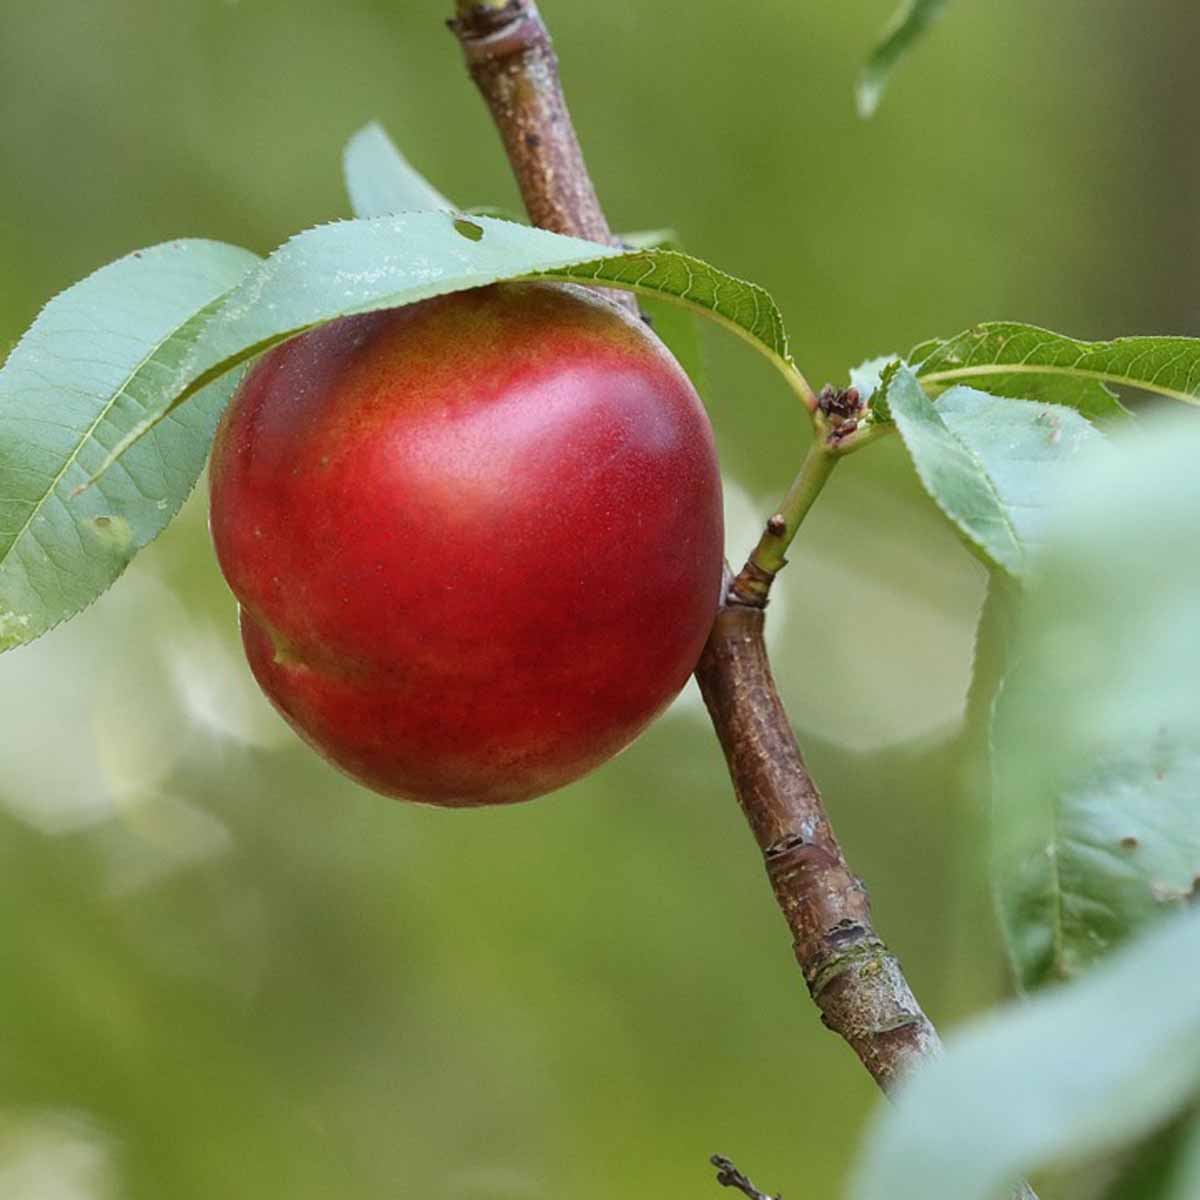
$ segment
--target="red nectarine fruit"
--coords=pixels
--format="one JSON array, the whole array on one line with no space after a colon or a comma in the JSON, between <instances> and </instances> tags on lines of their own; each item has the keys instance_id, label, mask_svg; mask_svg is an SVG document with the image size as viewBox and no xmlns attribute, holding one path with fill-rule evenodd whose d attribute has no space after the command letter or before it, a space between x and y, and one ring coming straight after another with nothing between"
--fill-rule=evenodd
<instances>
[{"instance_id":1,"label":"red nectarine fruit","mask_svg":"<svg viewBox=\"0 0 1200 1200\"><path fill-rule=\"evenodd\" d=\"M303 738L344 771L379 792L442 805L502 804L546 793L582 775L627 745L681 689L697 661L718 604L722 565L721 488L709 422L684 372L654 335L622 309L589 291L567 285L524 283L493 286L331 322L274 348L247 374L222 421L211 464L211 529L222 570L240 605L243 640L252 671L268 697Z\"/></svg>"}]
</instances>

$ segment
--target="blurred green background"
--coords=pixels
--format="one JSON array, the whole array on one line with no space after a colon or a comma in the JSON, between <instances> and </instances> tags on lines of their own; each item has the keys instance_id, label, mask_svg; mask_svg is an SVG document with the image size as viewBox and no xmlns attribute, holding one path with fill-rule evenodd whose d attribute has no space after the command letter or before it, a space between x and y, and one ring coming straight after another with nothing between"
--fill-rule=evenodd
<instances>
[{"instance_id":1,"label":"blurred green background","mask_svg":"<svg viewBox=\"0 0 1200 1200\"><path fill-rule=\"evenodd\" d=\"M72 624L0 661L0 1194L8 1200L456 1197L503 1200L713 1194L706 1157L719 1150L786 1195L836 1195L875 1093L851 1054L817 1023L694 689L625 755L562 794L507 811L451 813L393 804L355 789L299 745L256 693L237 647L234 606L215 569L201 495L112 591ZM853 76L894 2L650 5L544 0L581 138L614 227L676 226L692 251L770 288L787 317L799 363L816 385L862 359L988 318L1024 318L1081 336L1200 331L1193 277L1200 260L1194 69L1200 10L1186 0L958 0L865 125L853 113ZM348 214L338 171L343 140L378 116L418 167L462 203L518 204L496 139L443 24L449 1L48 0L5 9L0 38L0 349L12 343L51 294L125 251L180 235L214 236L265 252L300 228ZM981 863L982 799L964 783L962 712L983 578L887 444L847 462L807 525L771 617L777 676L854 865L871 884L878 919L935 1021L949 1025L1008 990ZM791 394L748 349L712 336L713 414L728 482L731 557L741 555L798 461L806 434Z\"/></svg>"}]
</instances>

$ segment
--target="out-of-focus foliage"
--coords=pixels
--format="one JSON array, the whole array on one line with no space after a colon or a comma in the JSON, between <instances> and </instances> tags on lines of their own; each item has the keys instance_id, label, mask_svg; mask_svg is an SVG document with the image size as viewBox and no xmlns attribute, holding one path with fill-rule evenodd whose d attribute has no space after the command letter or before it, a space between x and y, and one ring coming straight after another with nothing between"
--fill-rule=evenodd
<instances>
[{"instance_id":1,"label":"out-of-focus foliage","mask_svg":"<svg viewBox=\"0 0 1200 1200\"><path fill-rule=\"evenodd\" d=\"M1200 557L1193 552L1200 519L1200 483L1195 470L1200 428L1189 414L1155 421L1111 446L1085 446L1067 469L1016 614L1007 655L1011 667L993 709L997 883L1005 926L1021 981L1029 986L1072 977L1164 916L1190 906L1200 875L1200 737L1200 636L1195 618L1200 598ZM946 1060L913 1083L895 1116L879 1121L859 1188L861 1198L1002 1196L1005 1179L1048 1164L1110 1153L1200 1104L1200 915L1189 918L1051 998L999 1016L949 1048ZM1146 1197L1187 1197L1165 1181Z\"/></svg>"},{"instance_id":2,"label":"out-of-focus foliage","mask_svg":"<svg viewBox=\"0 0 1200 1200\"><path fill-rule=\"evenodd\" d=\"M903 0L885 29L878 43L871 53L860 76L857 89L857 102L860 116L871 117L877 108L889 75L901 59L910 52L914 45L945 12L949 0Z\"/></svg>"},{"instance_id":3,"label":"out-of-focus foliage","mask_svg":"<svg viewBox=\"0 0 1200 1200\"><path fill-rule=\"evenodd\" d=\"M997 880L1001 911L1020 978L1027 987L1073 976L1156 916L1193 899L1200 874L1200 559L1196 551L1200 514L1200 424L1186 418L1159 421L1096 462L1083 462L1059 500L1056 521L1020 611L1009 654L1011 666L995 702L993 732Z\"/></svg>"},{"instance_id":4,"label":"out-of-focus foliage","mask_svg":"<svg viewBox=\"0 0 1200 1200\"><path fill-rule=\"evenodd\" d=\"M6 1012L47 999L46 1037L6 1038L0 1053L0 1192L44 1200L71 1185L81 1197L197 1196L219 1172L227 1195L284 1192L305 1164L333 1195L520 1199L666 1194L711 1186L707 1154L728 1152L775 1190L836 1194L874 1092L850 1054L816 1022L711 735L692 691L627 754L560 795L506 812L447 813L408 808L361 793L314 759L258 700L237 652L233 607L212 563L200 496L111 592L69 626L0 660L0 797L22 831L2 836L30 866L5 885L2 924L47 932L17 941L30 978L4 970ZM1180 0L1104 8L1081 0L962 6L907 66L903 85L868 125L855 117L851 79L891 4L730 7L701 0L688 8L544 0L587 156L615 229L675 224L690 251L769 287L785 314L807 377L838 379L863 356L991 317L1017 317L1093 339L1134 331L1200 332L1184 265L1198 261L1200 165L1179 112L1191 112L1198 12ZM357 0L300 9L281 0L53 0L13 11L0 40L0 147L7 170L0 202L0 349L12 344L49 296L133 248L189 234L268 251L294 230L348 215L337 164L346 137L376 116L446 194L519 208L497 141L435 4ZM984 874L979 794L957 795L958 731L985 575L925 497L895 438L845 462L809 520L770 614L776 675L855 866L871 883L878 918L933 1017L948 1025L1006 988ZM794 399L757 357L720 335L709 339L712 411L727 479L731 554L744 553L795 467L806 433ZM124 1024L132 1004L138 1041L123 1075ZM113 1048L89 1043L107 1011ZM26 1006L22 1029L44 1028Z\"/></svg>"},{"instance_id":5,"label":"out-of-focus foliage","mask_svg":"<svg viewBox=\"0 0 1200 1200\"><path fill-rule=\"evenodd\" d=\"M1158 1126L1188 1112L1200 1092L1200 975L1194 968L1200 949L1200 913L1188 912L1080 982L991 1016L950 1041L945 1057L921 1073L901 1092L896 1109L882 1109L870 1138L854 1192L855 1200L1003 1200L1020 1174L1058 1159L1086 1161L1089 1155L1109 1156ZM1145 1193L1146 1200L1190 1200L1195 1191L1177 1189L1161 1179L1162 1189Z\"/></svg>"}]
</instances>

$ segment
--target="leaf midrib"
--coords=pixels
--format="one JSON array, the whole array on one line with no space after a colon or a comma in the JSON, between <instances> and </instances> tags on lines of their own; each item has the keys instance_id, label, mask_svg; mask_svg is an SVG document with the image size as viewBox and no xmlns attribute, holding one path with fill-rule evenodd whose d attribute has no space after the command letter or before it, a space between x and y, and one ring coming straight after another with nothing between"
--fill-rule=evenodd
<instances>
[{"instance_id":1,"label":"leaf midrib","mask_svg":"<svg viewBox=\"0 0 1200 1200\"><path fill-rule=\"evenodd\" d=\"M991 363L940 370L916 376L923 383L937 383L993 375L1013 374L1054 375L1085 379L1121 385L1152 392L1195 405L1200 404L1200 397L1188 392L1117 373L1085 368L1019 363L1007 364Z\"/></svg>"},{"instance_id":2,"label":"leaf midrib","mask_svg":"<svg viewBox=\"0 0 1200 1200\"><path fill-rule=\"evenodd\" d=\"M9 544L0 555L0 568L5 567L22 541L28 534L34 521L57 490L62 481L98 428L164 346L212 306L211 301L189 317L186 321L165 333L133 367L117 389L82 434L78 442L35 504L27 518L13 536Z\"/></svg>"}]
</instances>

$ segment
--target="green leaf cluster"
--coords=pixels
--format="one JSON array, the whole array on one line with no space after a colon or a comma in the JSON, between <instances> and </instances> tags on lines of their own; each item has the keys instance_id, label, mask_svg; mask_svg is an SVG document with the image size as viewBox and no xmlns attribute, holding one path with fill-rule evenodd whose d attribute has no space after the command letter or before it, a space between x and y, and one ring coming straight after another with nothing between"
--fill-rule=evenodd
<instances>
[{"instance_id":1,"label":"green leaf cluster","mask_svg":"<svg viewBox=\"0 0 1200 1200\"><path fill-rule=\"evenodd\" d=\"M993 592L985 620L991 649L1002 648L1000 662L991 661L982 712L991 729L994 879L1001 918L1020 983L1047 994L1001 1013L950 1042L946 1058L913 1081L895 1114L877 1121L855 1197L999 1197L1023 1172L1138 1147L1113 1195L1185 1200L1200 1182L1200 972L1200 916L1193 907L1200 875L1200 625L1200 557L1194 550L1200 524L1200 426L1176 415L1100 449L1086 443L1058 486L1053 513L1039 516L1040 530L1023 579Z\"/></svg>"},{"instance_id":2,"label":"green leaf cluster","mask_svg":"<svg viewBox=\"0 0 1200 1200\"><path fill-rule=\"evenodd\" d=\"M69 289L50 303L0 371L0 650L23 644L83 609L115 580L133 555L164 527L195 483L240 367L269 348L323 322L506 280L539 278L632 291L656 301L656 327L701 387L704 382L702 354L692 314L701 313L735 331L769 357L801 395L807 388L790 359L782 318L766 291L643 235L640 248L628 250L586 242L485 215L462 216L412 169L378 126L369 126L351 139L345 157L349 193L364 216L301 232L261 262L250 252L212 242L178 242L133 254Z\"/></svg>"}]
</instances>

